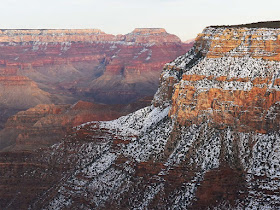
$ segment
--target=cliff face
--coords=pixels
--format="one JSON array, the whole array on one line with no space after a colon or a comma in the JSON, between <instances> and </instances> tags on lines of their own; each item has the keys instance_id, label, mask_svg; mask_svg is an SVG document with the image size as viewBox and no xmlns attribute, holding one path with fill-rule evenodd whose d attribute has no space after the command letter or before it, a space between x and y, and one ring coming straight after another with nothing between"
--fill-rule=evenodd
<instances>
[{"instance_id":1,"label":"cliff face","mask_svg":"<svg viewBox=\"0 0 280 210\"><path fill-rule=\"evenodd\" d=\"M181 41L176 35L168 34L165 29L159 28L137 28L125 36L125 40L129 42L144 43L181 43Z\"/></svg>"},{"instance_id":2,"label":"cliff face","mask_svg":"<svg viewBox=\"0 0 280 210\"><path fill-rule=\"evenodd\" d=\"M225 56L229 54L233 57L242 57L249 54L253 58L259 58L277 61L279 61L279 56L280 50L279 43L280 45L279 35L280 29L270 29L269 31L264 28L214 28L209 27L203 31L203 33L199 34L196 40L198 49L200 47L204 49L202 53L206 53L208 58L217 58Z\"/></svg>"},{"instance_id":3,"label":"cliff face","mask_svg":"<svg viewBox=\"0 0 280 210\"><path fill-rule=\"evenodd\" d=\"M41 182L48 190L32 186L35 190L26 195L37 198L29 202L31 208L61 209L68 208L90 209L94 208L179 209L274 209L280 208L279 183L280 154L278 149L280 145L279 128L279 71L280 63L277 58L277 47L263 48L262 43L277 43L279 37L272 35L279 29L263 28L249 28L241 27L207 27L197 38L193 48L186 54L166 65L160 77L160 85L151 105L114 121L104 122L90 122L79 126L64 140L50 148L25 159L29 163L33 163L35 157L37 164L41 167L33 177ZM17 170L16 176L28 178L26 173L27 169ZM10 202L11 198L4 201L15 208L22 199ZM239 39L227 38L228 32L238 35ZM257 44L248 44L253 42L257 30L258 32ZM2 180L6 180L9 175L4 175Z\"/></svg>"},{"instance_id":4,"label":"cliff face","mask_svg":"<svg viewBox=\"0 0 280 210\"><path fill-rule=\"evenodd\" d=\"M280 81L279 76L279 36L280 30L274 29L222 28L206 28L203 33L198 36L196 45L193 49L193 55L188 56L200 56L199 60L196 65L188 67L188 63L186 63L186 58L180 57L168 66L169 69L183 68L184 72L179 83L174 86L174 93L172 97L173 105L170 114L171 117L176 117L177 121L182 125L199 124L207 119L212 121L217 127L224 128L228 126L232 127L242 132L255 131L262 133L278 130L279 118L278 114L279 90Z\"/></svg>"}]
</instances>

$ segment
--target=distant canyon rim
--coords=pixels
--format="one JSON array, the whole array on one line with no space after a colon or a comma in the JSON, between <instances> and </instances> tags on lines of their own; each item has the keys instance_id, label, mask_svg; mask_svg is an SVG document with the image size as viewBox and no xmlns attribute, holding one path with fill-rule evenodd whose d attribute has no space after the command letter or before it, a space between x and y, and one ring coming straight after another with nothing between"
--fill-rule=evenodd
<instances>
[{"instance_id":1,"label":"distant canyon rim","mask_svg":"<svg viewBox=\"0 0 280 210\"><path fill-rule=\"evenodd\" d=\"M165 29L159 28L137 28L133 31L125 35L116 35L107 34L98 29L34 29L26 30L0 29L0 129L4 128L0 133L0 150L15 148L16 142L27 146L20 149L30 149L51 144L59 139L72 127L81 123L93 120L110 120L129 113L147 105L158 88L160 72L164 64L187 52L192 47L193 42L184 43L175 35L167 33ZM112 105L107 108L99 103ZM115 104L124 104L115 106L115 111L113 108ZM104 110L110 111L105 114Z\"/></svg>"}]
</instances>

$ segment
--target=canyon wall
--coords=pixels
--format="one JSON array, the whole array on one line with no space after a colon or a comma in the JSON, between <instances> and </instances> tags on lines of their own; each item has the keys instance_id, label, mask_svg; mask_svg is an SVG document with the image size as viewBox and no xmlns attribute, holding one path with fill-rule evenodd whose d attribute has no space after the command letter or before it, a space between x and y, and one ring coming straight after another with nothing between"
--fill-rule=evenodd
<instances>
[{"instance_id":1,"label":"canyon wall","mask_svg":"<svg viewBox=\"0 0 280 210\"><path fill-rule=\"evenodd\" d=\"M90 150L100 158L60 185L60 193L49 201L40 204L48 208L54 207L93 206L97 208L105 208L111 206L123 208L152 208L221 209L231 209L280 208L279 189L279 153L278 148L280 144L279 129L279 71L280 63L278 58L280 29L276 28L254 28L241 26L237 27L208 27L197 38L193 48L185 55L179 57L165 66L160 78L160 86L154 97L152 106L140 110L132 114L114 121L88 124L79 127L78 133L93 132L92 142L98 142L100 146L105 144L104 148ZM66 141L60 144L56 151L70 149ZM70 136L66 140L71 142L78 137ZM90 144L84 143L84 148L91 148ZM87 191L87 197L81 200L77 199L84 196ZM110 186L103 184L109 179ZM94 134L103 138L98 140ZM79 158L79 151L75 157ZM81 139L85 138L80 133Z\"/></svg>"},{"instance_id":2,"label":"canyon wall","mask_svg":"<svg viewBox=\"0 0 280 210\"><path fill-rule=\"evenodd\" d=\"M35 209L104 209L108 208L121 209L271 209L278 209L280 205L280 177L279 170L280 166L279 99L280 62L278 56L279 28L271 28L271 23L264 23L261 28L248 26L219 26L208 27L198 36L192 49L186 54L165 65L160 78L160 84L151 105L135 112L112 121L102 122L89 122L76 127L65 139L51 147L33 153L33 155L24 154L20 156L28 166L22 166L22 161L13 161L15 156L0 157L3 161L1 185L8 186L11 192L17 191L17 198L13 192L2 197L3 207L15 208L20 205ZM16 187L16 180L23 180L21 187ZM29 185L31 178L41 183ZM13 177L6 173L10 167ZM30 186L31 191L26 193L26 186ZM13 185L7 185L11 179ZM20 195L24 193L26 199ZM36 172L31 173L36 167Z\"/></svg>"},{"instance_id":3,"label":"canyon wall","mask_svg":"<svg viewBox=\"0 0 280 210\"><path fill-rule=\"evenodd\" d=\"M199 54L200 60L195 66L187 67L188 64L180 57L167 66L168 70L175 67L175 71L186 67L179 83L174 86L174 92L172 96L173 105L170 114L171 117L176 116L177 121L182 125L199 124L207 119L212 121L217 127L224 128L230 126L242 132L256 131L262 133L266 133L279 128L278 105L280 91L279 66L280 46L279 37L280 29L250 28L213 28L209 27L204 30L202 34L199 34L193 52Z\"/></svg>"},{"instance_id":4,"label":"canyon wall","mask_svg":"<svg viewBox=\"0 0 280 210\"><path fill-rule=\"evenodd\" d=\"M80 100L110 104L129 103L146 96L152 96L158 87L158 77L163 66L167 62L186 52L193 44L183 44L178 37L168 33L163 29L136 29L127 35L113 35L107 34L97 29L77 29L51 30L47 29L33 30L12 30L1 29L0 34L0 76L1 96L0 113L1 117L0 128L3 127L7 118L21 110L25 110L40 104L72 104Z\"/></svg>"}]
</instances>

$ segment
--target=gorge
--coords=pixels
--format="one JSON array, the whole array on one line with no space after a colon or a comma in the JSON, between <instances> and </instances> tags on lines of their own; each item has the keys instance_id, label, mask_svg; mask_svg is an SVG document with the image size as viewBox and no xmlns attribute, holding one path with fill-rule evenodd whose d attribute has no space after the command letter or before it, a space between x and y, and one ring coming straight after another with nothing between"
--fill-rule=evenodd
<instances>
[{"instance_id":1,"label":"gorge","mask_svg":"<svg viewBox=\"0 0 280 210\"><path fill-rule=\"evenodd\" d=\"M163 29L143 29L139 28L126 35L113 35L107 34L98 29L77 29L51 30L47 29L35 30L20 30L4 29L0 30L0 102L1 128L8 117L18 112L35 106L39 104L72 104L80 100L109 104L126 104L147 96L152 96L156 91L158 84L158 77L164 64L187 52L193 43L185 44L176 36L168 33Z\"/></svg>"},{"instance_id":2,"label":"gorge","mask_svg":"<svg viewBox=\"0 0 280 210\"><path fill-rule=\"evenodd\" d=\"M0 129L0 151L5 149L5 151L17 148L16 142L21 142L19 148L31 150L37 148L50 145L62 138L70 128L84 122L95 120L111 120L134 111L148 105L147 98L151 99L158 86L158 78L165 63L188 51L193 43L183 43L177 36L167 33L163 28L138 28L125 35L113 35L107 34L98 29L66 29L60 30L40 29L20 30L4 29L0 30ZM80 108L75 109L77 101ZM91 102L91 105L82 102ZM109 104L108 108L103 104ZM74 107L75 111L70 107Z\"/></svg>"},{"instance_id":3,"label":"gorge","mask_svg":"<svg viewBox=\"0 0 280 210\"><path fill-rule=\"evenodd\" d=\"M150 105L112 121L91 121L74 127L70 133L57 144L31 152L11 153L0 153L0 175L1 193L0 208L12 209L18 207L36 209L276 209L280 208L280 135L279 130L280 114L280 22L266 22L245 25L229 26L211 26L206 28L197 37L193 47L185 54L178 57L165 65L160 76L160 84Z\"/></svg>"}]
</instances>

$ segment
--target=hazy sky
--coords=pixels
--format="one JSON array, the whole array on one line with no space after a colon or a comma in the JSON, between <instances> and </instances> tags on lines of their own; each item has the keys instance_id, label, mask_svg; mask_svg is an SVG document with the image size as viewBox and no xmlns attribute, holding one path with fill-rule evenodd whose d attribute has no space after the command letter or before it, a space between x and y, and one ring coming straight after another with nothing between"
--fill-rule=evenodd
<instances>
[{"instance_id":1,"label":"hazy sky","mask_svg":"<svg viewBox=\"0 0 280 210\"><path fill-rule=\"evenodd\" d=\"M247 23L251 22L273 20L280 20L280 0L98 0L0 0L0 28L98 28L107 33L116 34L125 34L130 32L137 27L163 27L170 33L178 35L183 41L188 39L195 38L197 34L201 32L203 28L210 25L233 24Z\"/></svg>"}]
</instances>

